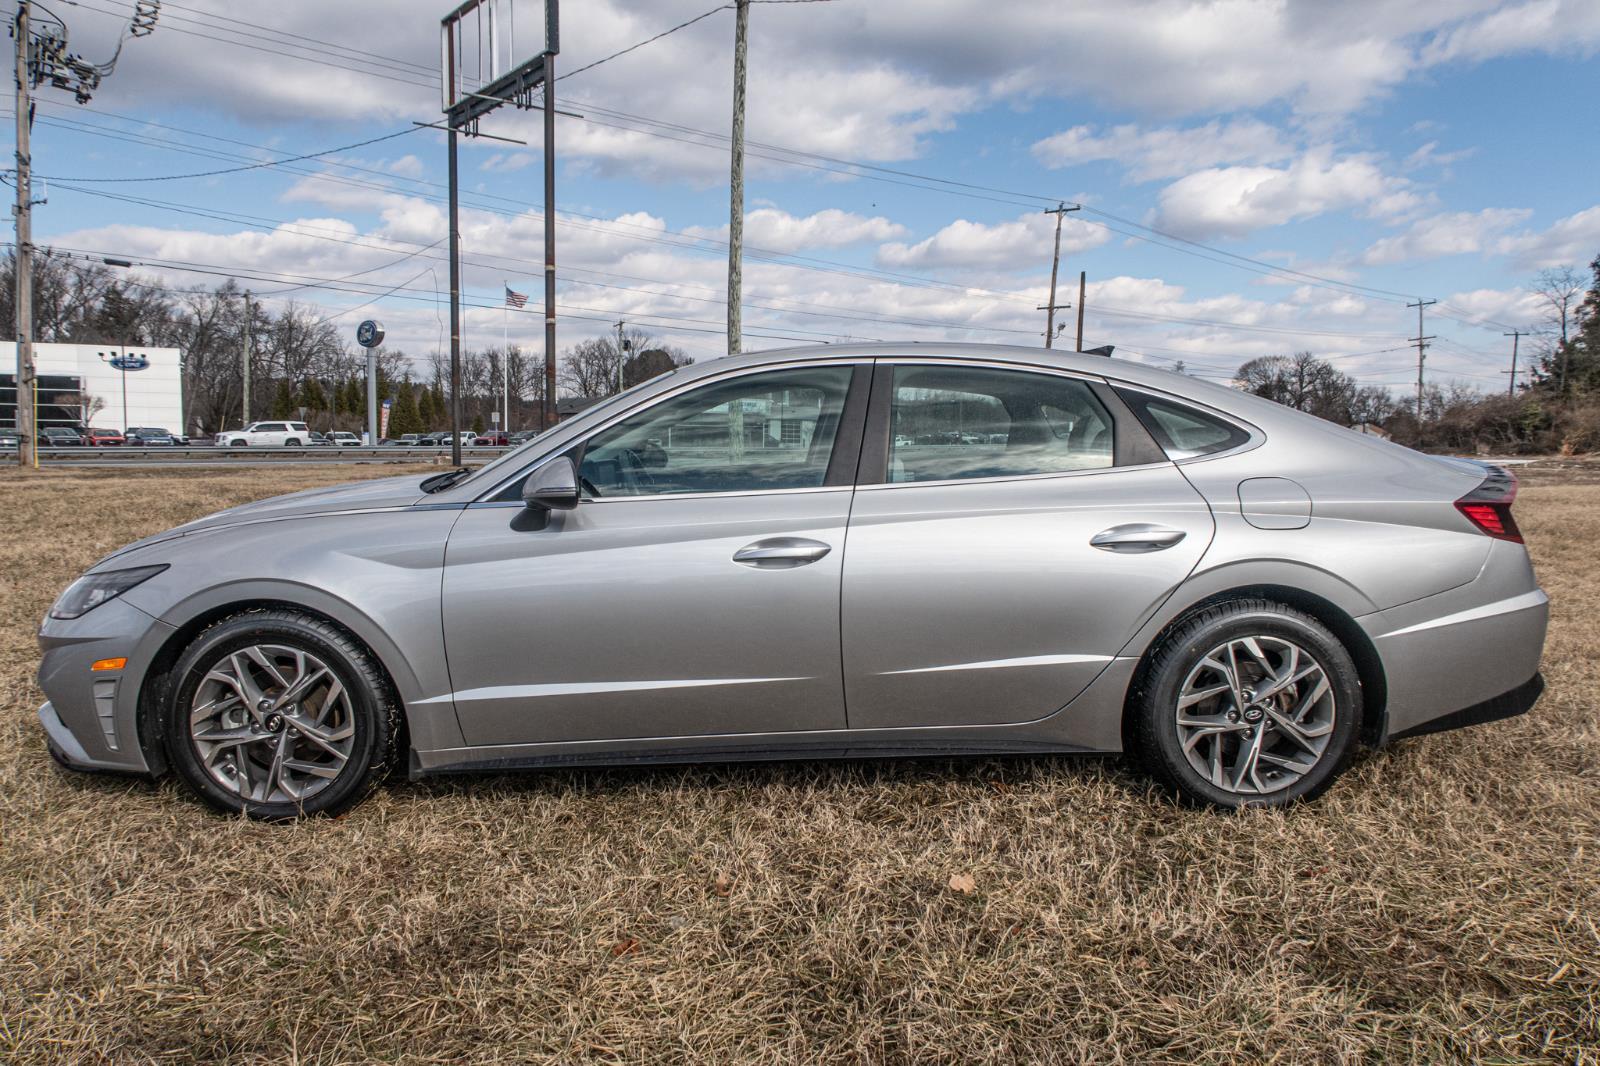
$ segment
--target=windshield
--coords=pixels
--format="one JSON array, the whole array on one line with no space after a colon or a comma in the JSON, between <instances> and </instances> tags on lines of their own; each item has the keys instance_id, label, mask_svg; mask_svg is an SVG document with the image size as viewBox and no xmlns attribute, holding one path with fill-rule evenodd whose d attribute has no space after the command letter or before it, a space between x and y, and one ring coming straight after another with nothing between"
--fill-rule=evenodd
<instances>
[{"instance_id":1,"label":"windshield","mask_svg":"<svg viewBox=\"0 0 1600 1066\"><path fill-rule=\"evenodd\" d=\"M600 401L558 424L552 430L574 425L580 425L604 416L620 403L645 387L656 383L677 372L673 370L648 379ZM521 443L497 459L477 469L456 484L472 484L492 480L520 462L522 452L538 442L544 433Z\"/></svg>"}]
</instances>

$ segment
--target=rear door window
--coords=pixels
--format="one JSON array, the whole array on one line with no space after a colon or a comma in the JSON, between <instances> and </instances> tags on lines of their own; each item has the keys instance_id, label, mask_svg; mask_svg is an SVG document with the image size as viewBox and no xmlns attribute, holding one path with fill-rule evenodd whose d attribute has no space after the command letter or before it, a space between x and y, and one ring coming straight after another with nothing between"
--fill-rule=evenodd
<instances>
[{"instance_id":1,"label":"rear door window","mask_svg":"<svg viewBox=\"0 0 1600 1066\"><path fill-rule=\"evenodd\" d=\"M887 481L920 482L1020 476L1103 468L1113 466L1114 421L1085 382L1072 378L1028 371L965 366L900 366L894 368Z\"/></svg>"}]
</instances>

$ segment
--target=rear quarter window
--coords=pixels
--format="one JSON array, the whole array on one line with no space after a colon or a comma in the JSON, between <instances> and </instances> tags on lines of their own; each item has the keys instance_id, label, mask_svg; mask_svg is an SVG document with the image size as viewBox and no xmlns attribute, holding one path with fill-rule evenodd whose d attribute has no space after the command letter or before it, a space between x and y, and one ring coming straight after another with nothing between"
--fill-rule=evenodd
<instances>
[{"instance_id":1,"label":"rear quarter window","mask_svg":"<svg viewBox=\"0 0 1600 1066\"><path fill-rule=\"evenodd\" d=\"M1189 405L1119 388L1118 392L1171 460L1189 459L1218 453L1241 446L1249 440L1249 433L1242 428L1220 417Z\"/></svg>"}]
</instances>

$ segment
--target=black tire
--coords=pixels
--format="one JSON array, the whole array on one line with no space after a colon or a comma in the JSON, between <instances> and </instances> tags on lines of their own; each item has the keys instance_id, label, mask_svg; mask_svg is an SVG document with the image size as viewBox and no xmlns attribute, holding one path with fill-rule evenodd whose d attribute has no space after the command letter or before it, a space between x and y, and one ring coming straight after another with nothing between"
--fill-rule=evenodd
<instances>
[{"instance_id":1,"label":"black tire","mask_svg":"<svg viewBox=\"0 0 1600 1066\"><path fill-rule=\"evenodd\" d=\"M249 445L247 440L236 439L229 442L229 446L234 447L244 447Z\"/></svg>"},{"instance_id":2,"label":"black tire","mask_svg":"<svg viewBox=\"0 0 1600 1066\"><path fill-rule=\"evenodd\" d=\"M285 441L285 447L298 447L302 446L302 442L298 439L294 438L290 438Z\"/></svg>"},{"instance_id":3,"label":"black tire","mask_svg":"<svg viewBox=\"0 0 1600 1066\"><path fill-rule=\"evenodd\" d=\"M1125 738L1130 755L1157 781L1190 805L1228 809L1279 807L1318 796L1328 788L1348 764L1360 732L1363 704L1359 673L1347 649L1319 620L1290 606L1263 599L1237 599L1211 604L1180 620L1151 647L1130 690L1126 714ZM1182 747L1177 720L1179 697L1185 682L1210 652L1229 642L1253 636L1287 640L1312 657L1327 678L1333 698L1332 723L1326 746L1313 766L1291 784L1269 792L1241 792L1216 785L1192 766Z\"/></svg>"},{"instance_id":4,"label":"black tire","mask_svg":"<svg viewBox=\"0 0 1600 1066\"><path fill-rule=\"evenodd\" d=\"M357 804L385 779L395 764L401 731L399 703L383 670L371 653L342 630L324 620L289 609L249 611L223 619L201 632L183 653L173 671L163 712L162 732L170 765L197 796L219 811L271 822L311 815L336 815ZM224 655L265 642L306 651L326 665L349 695L354 733L348 757L332 782L304 800L265 802L247 799L217 783L203 767L189 728L189 709L206 671Z\"/></svg>"}]
</instances>

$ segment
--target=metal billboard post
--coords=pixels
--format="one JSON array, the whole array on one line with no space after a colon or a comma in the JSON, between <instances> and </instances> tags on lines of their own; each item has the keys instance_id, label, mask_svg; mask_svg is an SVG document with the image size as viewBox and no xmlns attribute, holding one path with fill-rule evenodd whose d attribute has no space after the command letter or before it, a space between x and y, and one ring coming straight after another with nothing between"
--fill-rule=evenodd
<instances>
[{"instance_id":1,"label":"metal billboard post","mask_svg":"<svg viewBox=\"0 0 1600 1066\"><path fill-rule=\"evenodd\" d=\"M559 52L559 0L544 0L543 44L536 56L517 64L515 0L465 0L441 20L442 107L448 132L452 350L451 354L452 400L451 404L452 464L460 465L460 265L458 211L457 135L479 136L478 120L506 102L525 110L535 108L535 93L542 88L544 177L545 313L545 394L541 412L541 430L553 424L556 366L555 269L554 58ZM477 35L477 48L464 47L467 37Z\"/></svg>"}]
</instances>

